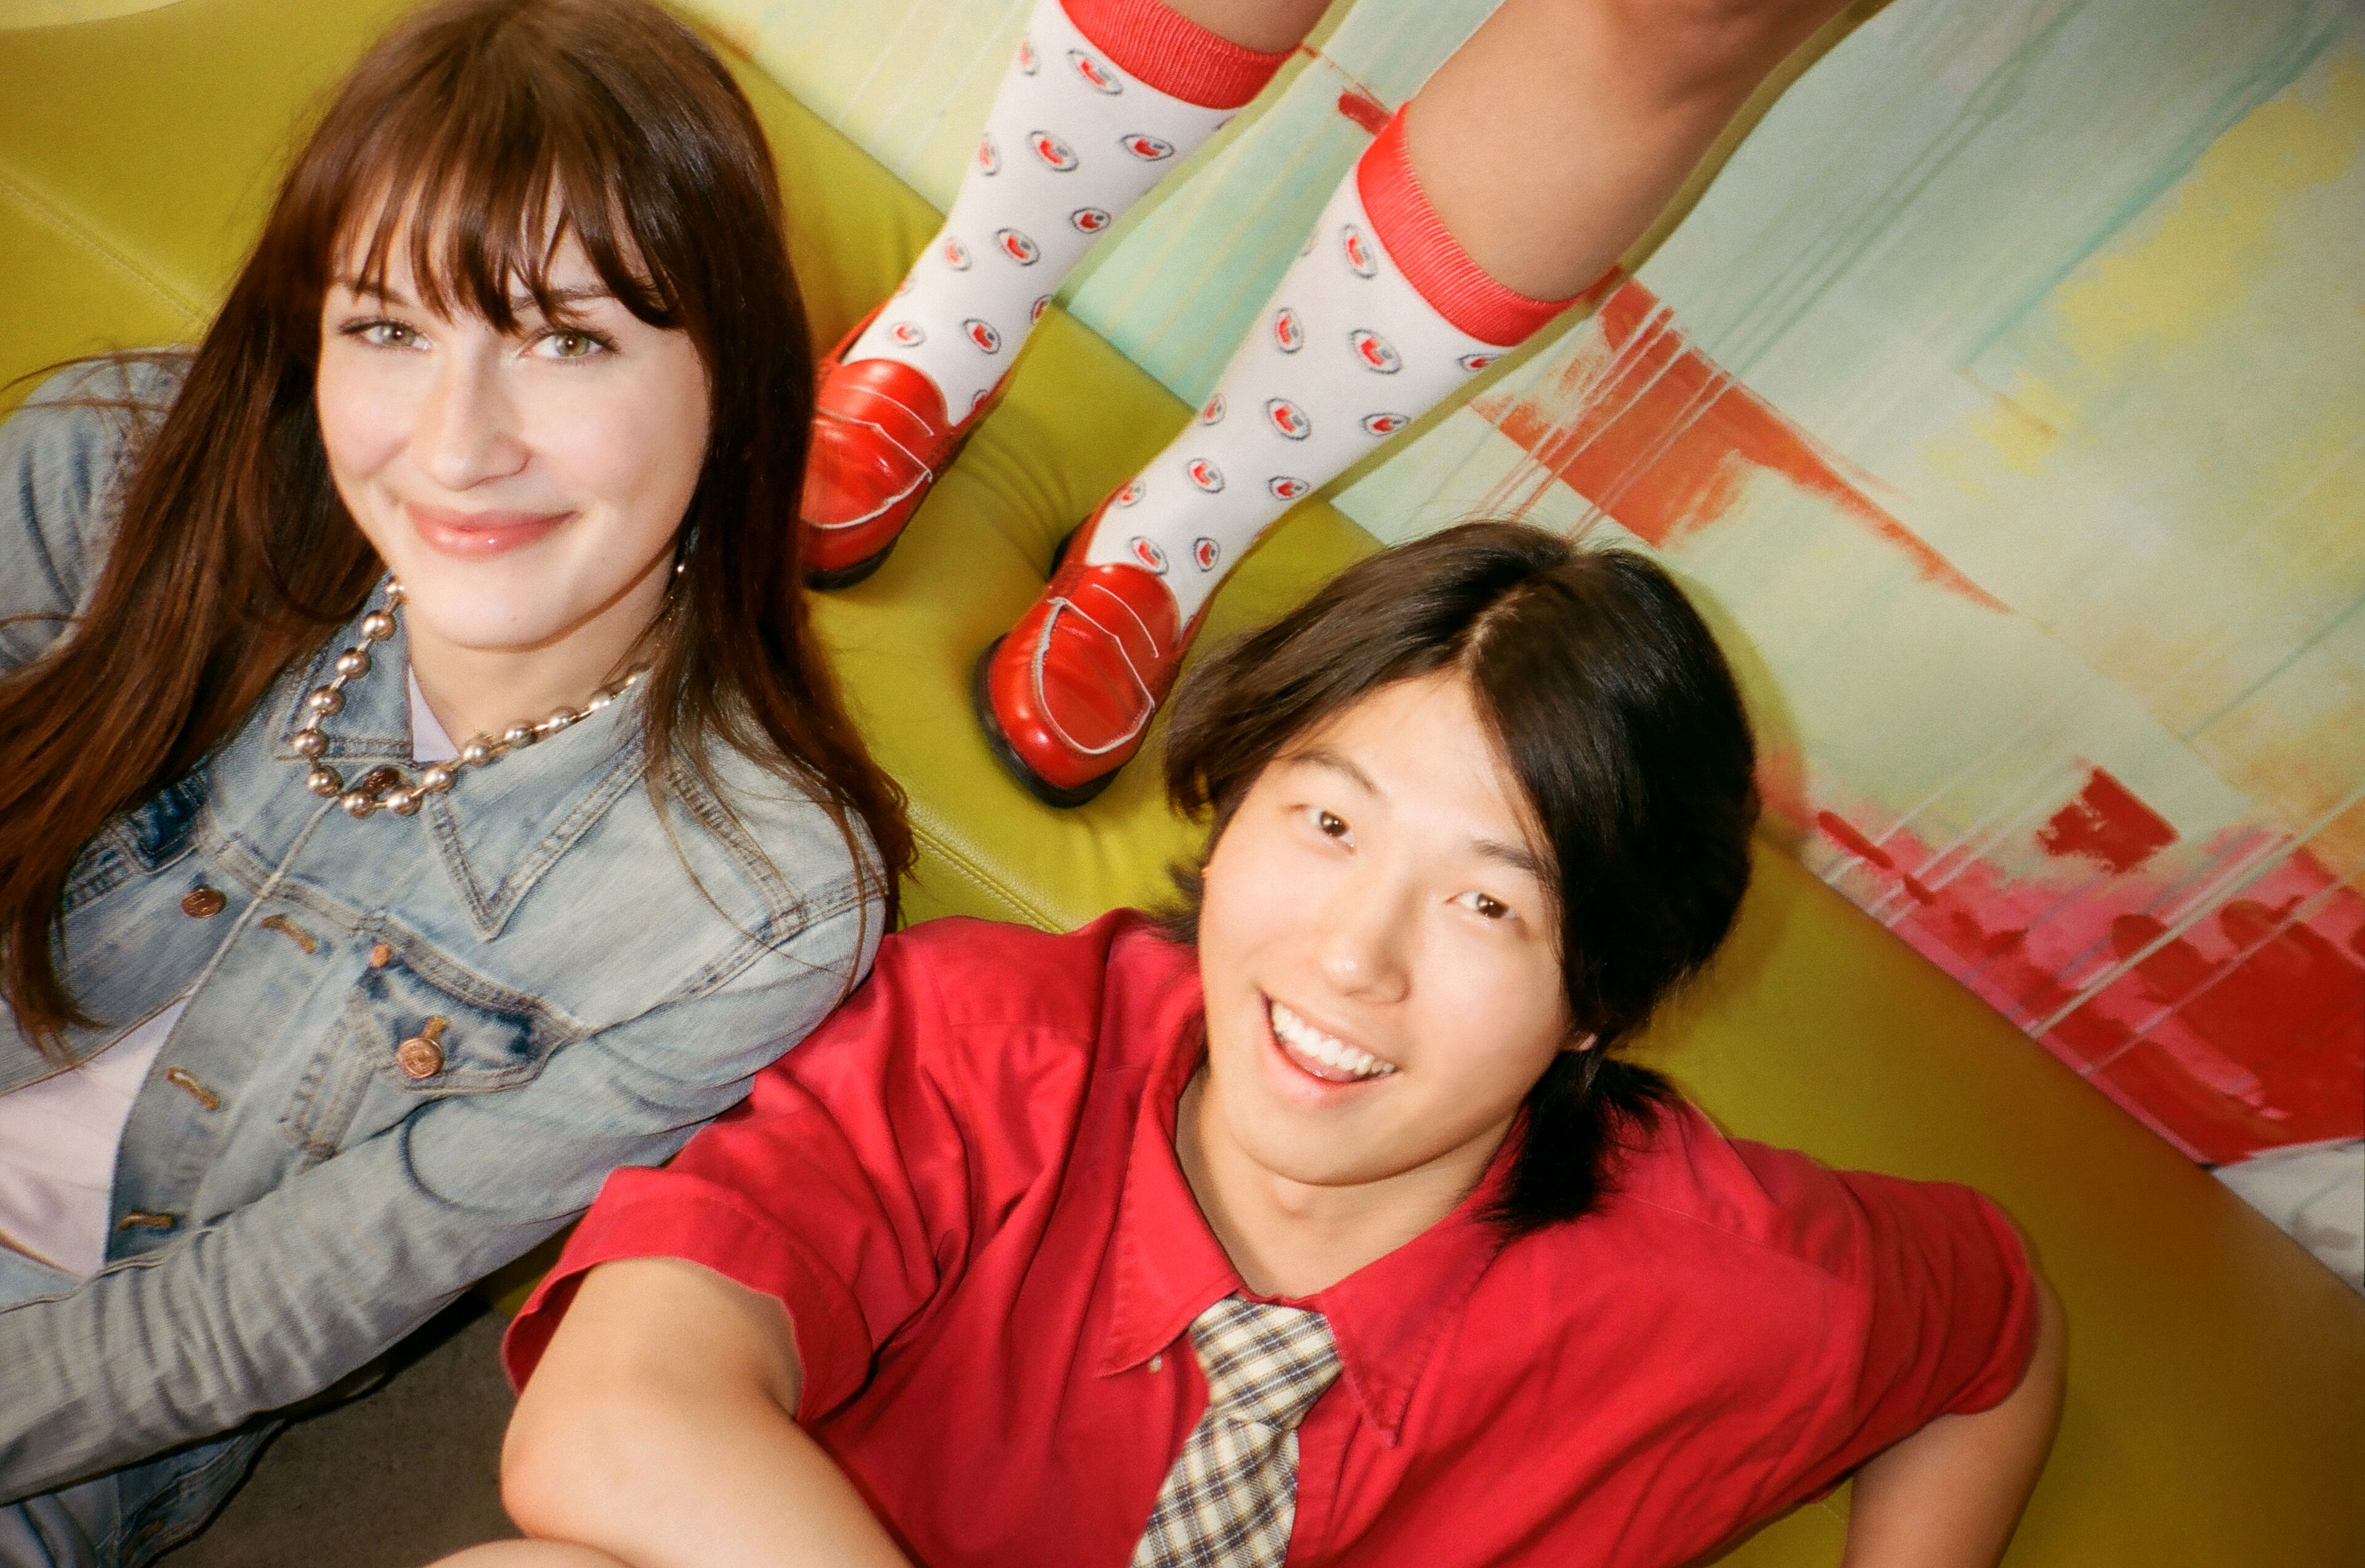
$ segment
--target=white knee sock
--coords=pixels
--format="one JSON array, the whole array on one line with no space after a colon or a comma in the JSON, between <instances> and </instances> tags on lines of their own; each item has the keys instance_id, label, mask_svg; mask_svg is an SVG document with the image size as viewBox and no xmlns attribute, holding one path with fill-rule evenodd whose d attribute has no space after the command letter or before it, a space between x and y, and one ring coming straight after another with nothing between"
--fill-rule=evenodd
<instances>
[{"instance_id":1,"label":"white knee sock","mask_svg":"<svg viewBox=\"0 0 2365 1568\"><path fill-rule=\"evenodd\" d=\"M1153 0L1038 0L946 223L846 359L896 358L926 374L943 394L949 420L963 420L990 397L1058 286L1095 239L1250 99L1288 55L1250 51L1194 25Z\"/></svg>"},{"instance_id":2,"label":"white knee sock","mask_svg":"<svg viewBox=\"0 0 2365 1568\"><path fill-rule=\"evenodd\" d=\"M1167 449L1117 493L1088 546L1087 564L1129 561L1162 575L1187 625L1240 554L1291 505L1335 477L1577 299L1541 301L1516 294L1485 275L1446 232L1410 174L1399 112L1341 184L1201 412Z\"/></svg>"}]
</instances>

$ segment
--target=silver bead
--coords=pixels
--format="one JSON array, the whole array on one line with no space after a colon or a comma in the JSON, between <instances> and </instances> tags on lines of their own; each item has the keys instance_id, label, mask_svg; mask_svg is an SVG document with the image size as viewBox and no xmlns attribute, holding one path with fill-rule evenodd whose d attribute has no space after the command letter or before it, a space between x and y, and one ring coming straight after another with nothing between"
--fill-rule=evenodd
<instances>
[{"instance_id":1,"label":"silver bead","mask_svg":"<svg viewBox=\"0 0 2365 1568\"><path fill-rule=\"evenodd\" d=\"M387 610L375 610L363 617L360 629L363 638L371 642L387 640L394 634L396 619Z\"/></svg>"},{"instance_id":2,"label":"silver bead","mask_svg":"<svg viewBox=\"0 0 2365 1568\"><path fill-rule=\"evenodd\" d=\"M512 725L503 732L501 738L504 745L513 749L520 748L532 745L538 737L533 725L521 723Z\"/></svg>"},{"instance_id":3,"label":"silver bead","mask_svg":"<svg viewBox=\"0 0 2365 1568\"><path fill-rule=\"evenodd\" d=\"M480 736L468 742L460 748L458 759L463 765L469 767L483 767L491 762L494 753L491 745L484 737Z\"/></svg>"},{"instance_id":4,"label":"silver bead","mask_svg":"<svg viewBox=\"0 0 2365 1568\"><path fill-rule=\"evenodd\" d=\"M336 796L342 791L342 776L333 767L322 765L314 767L307 775L307 787L317 795L327 797Z\"/></svg>"},{"instance_id":5,"label":"silver bead","mask_svg":"<svg viewBox=\"0 0 2365 1568\"><path fill-rule=\"evenodd\" d=\"M603 689L588 699L580 713L586 717L598 712L612 703L617 694L613 691Z\"/></svg>"},{"instance_id":6,"label":"silver bead","mask_svg":"<svg viewBox=\"0 0 2365 1568\"><path fill-rule=\"evenodd\" d=\"M371 658L364 648L356 647L346 651L339 655L333 666L339 676L350 680L364 675L371 669Z\"/></svg>"},{"instance_id":7,"label":"silver bead","mask_svg":"<svg viewBox=\"0 0 2365 1568\"><path fill-rule=\"evenodd\" d=\"M423 769L414 789L420 794L441 792L449 789L453 783L454 775L449 767L442 764L434 764Z\"/></svg>"},{"instance_id":8,"label":"silver bead","mask_svg":"<svg viewBox=\"0 0 2365 1568\"><path fill-rule=\"evenodd\" d=\"M344 702L341 692L333 686L324 686L316 689L308 696L305 706L311 711L325 717L334 715L342 711Z\"/></svg>"},{"instance_id":9,"label":"silver bead","mask_svg":"<svg viewBox=\"0 0 2365 1568\"><path fill-rule=\"evenodd\" d=\"M420 810L421 802L420 793L414 789L389 792L381 802L386 809L399 816L408 817L413 815Z\"/></svg>"},{"instance_id":10,"label":"silver bead","mask_svg":"<svg viewBox=\"0 0 2365 1568\"><path fill-rule=\"evenodd\" d=\"M377 802L368 795L359 790L350 790L339 797L339 804L349 815L357 819L366 818L377 809Z\"/></svg>"},{"instance_id":11,"label":"silver bead","mask_svg":"<svg viewBox=\"0 0 2365 1568\"><path fill-rule=\"evenodd\" d=\"M576 722L577 715L573 711L562 709L546 717L533 726L538 738L546 738L562 731Z\"/></svg>"},{"instance_id":12,"label":"silver bead","mask_svg":"<svg viewBox=\"0 0 2365 1568\"><path fill-rule=\"evenodd\" d=\"M318 757L326 747L327 738L319 729L306 727L298 730L292 738L291 746L299 756L309 759Z\"/></svg>"}]
</instances>

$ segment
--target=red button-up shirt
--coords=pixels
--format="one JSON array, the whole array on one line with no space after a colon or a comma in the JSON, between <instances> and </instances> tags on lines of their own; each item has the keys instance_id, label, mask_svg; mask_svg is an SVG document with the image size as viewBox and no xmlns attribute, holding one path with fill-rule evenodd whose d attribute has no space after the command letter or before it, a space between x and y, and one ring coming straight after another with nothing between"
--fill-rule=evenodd
<instances>
[{"instance_id":1,"label":"red button-up shirt","mask_svg":"<svg viewBox=\"0 0 2365 1568\"><path fill-rule=\"evenodd\" d=\"M888 939L865 988L663 1170L619 1170L506 1341L511 1377L527 1379L584 1270L613 1258L688 1258L786 1303L806 1375L799 1419L847 1473L915 1560L925 1565L1124 1565L1206 1397L1186 1326L1241 1282L1199 1212L1172 1150L1177 1098L1202 1058L1195 960L1127 913L1062 936L967 920L940 920ZM2034 1293L2016 1236L1985 1199L1964 1188L1825 1170L1805 1157L1726 1137L1683 1106L1624 1165L1616 1193L1590 1215L1508 1241L1480 1215L1490 1184L1412 1242L1298 1305L1327 1315L1343 1371L1302 1424L1292 1564L1654 1564L1684 1562L1833 1484L1854 1466L1941 1413L1987 1408L2015 1387L2034 1340Z\"/></svg>"}]
</instances>

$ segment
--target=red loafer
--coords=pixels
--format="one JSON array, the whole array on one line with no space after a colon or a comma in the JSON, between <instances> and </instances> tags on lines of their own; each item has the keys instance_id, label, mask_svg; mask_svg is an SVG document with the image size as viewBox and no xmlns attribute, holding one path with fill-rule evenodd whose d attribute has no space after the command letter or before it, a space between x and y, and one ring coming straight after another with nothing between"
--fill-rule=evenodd
<instances>
[{"instance_id":1,"label":"red loafer","mask_svg":"<svg viewBox=\"0 0 2365 1568\"><path fill-rule=\"evenodd\" d=\"M1055 806L1078 806L1096 796L1135 752L1169 689L1202 617L1180 627L1175 600L1156 570L1128 563L1085 566L1089 539L1111 505L1106 500L1070 539L1050 582L1013 629L986 650L975 667L971 697L994 754L1035 797Z\"/></svg>"},{"instance_id":2,"label":"red loafer","mask_svg":"<svg viewBox=\"0 0 2365 1568\"><path fill-rule=\"evenodd\" d=\"M844 588L876 572L928 492L992 403L991 399L956 425L949 420L939 390L926 375L896 360L867 359L846 364L841 358L870 322L868 317L846 335L820 365L812 436L800 508L803 569L808 586L819 589Z\"/></svg>"}]
</instances>

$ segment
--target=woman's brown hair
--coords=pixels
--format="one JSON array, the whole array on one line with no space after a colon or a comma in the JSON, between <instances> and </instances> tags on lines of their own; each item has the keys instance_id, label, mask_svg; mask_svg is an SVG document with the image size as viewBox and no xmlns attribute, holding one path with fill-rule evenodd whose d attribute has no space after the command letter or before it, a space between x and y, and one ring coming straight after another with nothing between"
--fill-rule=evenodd
<instances>
[{"instance_id":1,"label":"woman's brown hair","mask_svg":"<svg viewBox=\"0 0 2365 1568\"><path fill-rule=\"evenodd\" d=\"M1611 1182L1622 1131L1648 1126L1671 1091L1661 1076L1610 1053L1647 1022L1664 997L1706 965L1731 928L1750 876L1750 842L1758 807L1752 729L1735 683L1709 628L1662 566L1629 550L1586 550L1534 527L1479 521L1377 554L1348 569L1280 622L1219 647L1186 675L1171 705L1165 762L1168 793L1181 812L1213 815L1208 852L1267 763L1384 686L1444 670L1463 677L1531 812L1556 915L1564 990L1575 1028L1594 1036L1590 1048L1559 1053L1527 1098L1519 1149L1493 1216L1515 1232L1583 1215ZM1200 880L1190 868L1178 875L1185 902L1168 921L1175 935L1194 937Z\"/></svg>"},{"instance_id":2,"label":"woman's brown hair","mask_svg":"<svg viewBox=\"0 0 2365 1568\"><path fill-rule=\"evenodd\" d=\"M868 756L813 635L801 583L796 516L811 413L812 353L786 248L777 179L758 121L724 67L682 24L641 0L446 0L403 21L353 68L289 170L258 241L161 420L142 434L116 490L121 521L85 614L42 658L0 681L0 988L26 1034L50 1050L81 1014L58 969L61 898L75 859L107 821L182 777L237 731L271 686L360 610L383 568L331 486L313 402L323 297L342 267L375 282L402 249L429 308L473 311L506 331L521 289L553 320L565 317L547 278L555 250L571 236L616 297L643 320L690 335L711 380L712 429L703 467L682 528L681 565L643 698L653 790L683 765L713 783L707 747L719 744L760 761L823 802L890 918L912 847L900 790Z\"/></svg>"}]
</instances>

